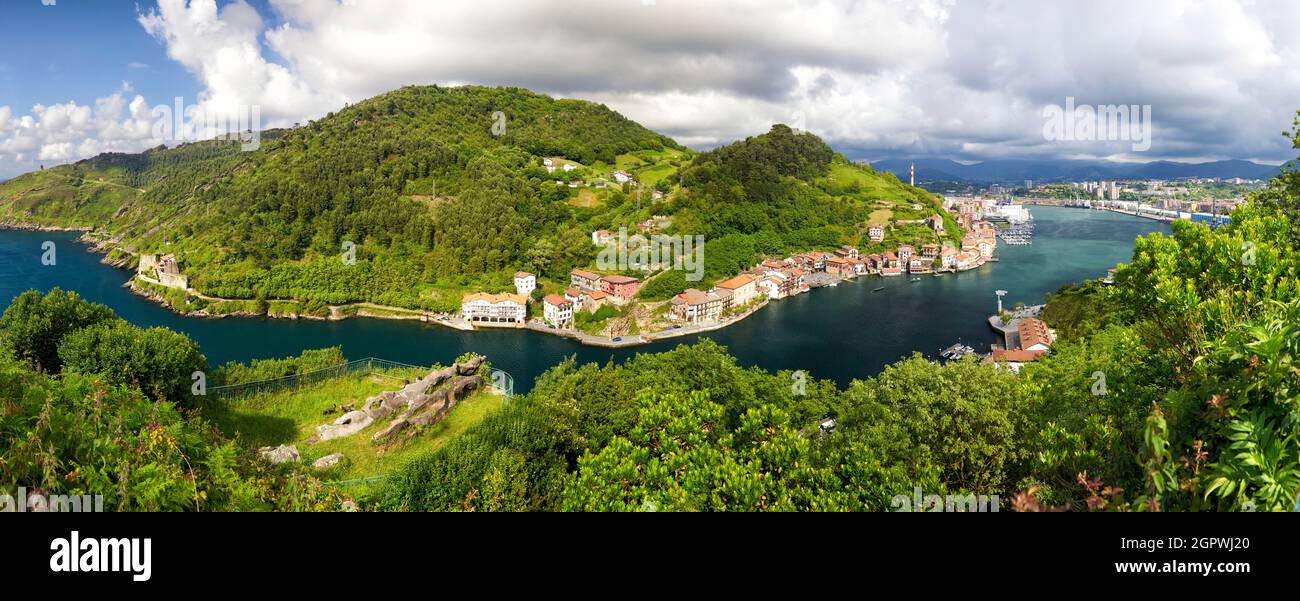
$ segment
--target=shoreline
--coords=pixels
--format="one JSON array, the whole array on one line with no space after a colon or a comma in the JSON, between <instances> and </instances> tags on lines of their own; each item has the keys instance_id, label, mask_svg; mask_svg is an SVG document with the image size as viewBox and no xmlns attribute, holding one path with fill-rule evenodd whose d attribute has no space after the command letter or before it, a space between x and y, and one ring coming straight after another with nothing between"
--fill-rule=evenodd
<instances>
[{"instance_id":1,"label":"shoreline","mask_svg":"<svg viewBox=\"0 0 1300 601\"><path fill-rule=\"evenodd\" d=\"M572 340L582 345L600 348L622 348L646 345L675 338L718 331L742 321L773 302L769 299L728 320L712 323L677 326L673 329L615 337L596 336L573 330L559 330L530 321L515 325L479 327L454 317L446 317L426 311L361 302L327 306L330 315L322 316L297 313L281 314L235 311L219 314L208 313L206 309L194 311L180 311L170 305L161 293L145 289L137 283L138 279L154 285L160 284L133 273L122 286L137 296L153 302L179 316L198 319L249 318L328 321L340 321L353 318L364 318L422 322L465 332L506 329L528 330ZM0 229L62 233L82 233L76 240L86 245L86 252L102 255L100 263L116 269L127 270L123 259L110 260L108 254L113 249L136 255L134 251L112 245L113 236L102 239L91 239L90 234L98 230L88 227L65 227L5 222L0 222ZM189 287L184 294L210 302L247 302L254 299L229 299L205 295ZM819 288L831 288L843 282L854 282L873 276L884 279L895 275L866 274L851 278L835 278L831 284L815 287L804 294ZM979 269L991 261L985 261L970 269L942 271L945 276ZM291 299L267 299L267 301L302 302ZM351 308L357 308L353 315L345 313ZM932 276L931 272L915 276ZM380 312L366 312L367 308Z\"/></svg>"},{"instance_id":2,"label":"shoreline","mask_svg":"<svg viewBox=\"0 0 1300 601\"><path fill-rule=\"evenodd\" d=\"M0 230L66 233L77 232L88 234L96 230L94 227L78 227L52 226L20 222L0 221Z\"/></svg>"}]
</instances>

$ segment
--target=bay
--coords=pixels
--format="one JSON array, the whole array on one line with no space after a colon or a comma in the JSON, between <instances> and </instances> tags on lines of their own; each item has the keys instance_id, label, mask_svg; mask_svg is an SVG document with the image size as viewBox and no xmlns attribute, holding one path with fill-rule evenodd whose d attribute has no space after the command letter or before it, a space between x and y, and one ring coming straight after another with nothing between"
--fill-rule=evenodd
<instances>
[{"instance_id":1,"label":"bay","mask_svg":"<svg viewBox=\"0 0 1300 601\"><path fill-rule=\"evenodd\" d=\"M1061 285L1104 276L1107 269L1129 259L1135 237L1155 232L1169 232L1168 224L1109 212L1055 207L1031 207L1036 223L1034 244L1026 246L999 245L999 261L968 272L935 277L865 278L772 303L745 320L719 331L617 350L584 346L567 339L529 331L502 330L465 332L419 322L361 318L333 322L258 318L201 319L180 316L121 287L132 274L103 264L76 241L76 234L0 230L0 301L7 307L12 297L32 288L43 292L55 287L76 291L87 299L110 306L123 318L142 327L162 326L185 333L198 342L210 364L295 355L306 349L340 345L349 359L373 356L411 364L448 364L464 352L481 352L497 367L514 375L516 392L528 392L536 376L570 355L580 362L620 362L638 353L663 351L707 337L727 347L741 364L771 370L806 370L812 377L833 379L840 385L877 374L887 365L916 351L933 358L944 347L960 340L984 353L996 339L984 320L997 309L995 290L1008 290L1003 304L1037 304ZM41 263L43 242L56 242L57 263L49 267Z\"/></svg>"}]
</instances>

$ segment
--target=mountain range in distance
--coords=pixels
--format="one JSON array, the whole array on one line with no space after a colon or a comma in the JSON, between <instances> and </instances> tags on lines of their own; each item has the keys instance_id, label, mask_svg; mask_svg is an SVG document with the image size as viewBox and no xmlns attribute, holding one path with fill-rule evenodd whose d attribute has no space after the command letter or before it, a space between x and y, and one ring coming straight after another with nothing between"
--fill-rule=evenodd
<instances>
[{"instance_id":1,"label":"mountain range in distance","mask_svg":"<svg viewBox=\"0 0 1300 601\"><path fill-rule=\"evenodd\" d=\"M1280 167L1243 160L1226 160L1196 163L1184 163L1169 161L1156 161L1145 163L1127 163L1099 160L1040 160L1018 159L992 160L969 164L964 164L948 159L891 159L869 162L875 170L891 172L906 182L911 164L915 160L917 181L955 181L979 183L1022 182L1029 179L1038 182L1159 179L1164 180L1191 178L1224 178L1267 179L1277 175Z\"/></svg>"}]
</instances>

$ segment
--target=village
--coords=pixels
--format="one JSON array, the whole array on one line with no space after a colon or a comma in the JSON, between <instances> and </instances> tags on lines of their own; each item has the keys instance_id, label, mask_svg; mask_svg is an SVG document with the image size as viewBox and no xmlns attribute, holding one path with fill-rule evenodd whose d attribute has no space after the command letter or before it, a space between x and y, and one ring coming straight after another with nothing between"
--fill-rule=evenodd
<instances>
[{"instance_id":1,"label":"village","mask_svg":"<svg viewBox=\"0 0 1300 601\"><path fill-rule=\"evenodd\" d=\"M572 269L566 289L542 295L536 302L540 305L540 317L529 318L529 304L538 285L537 274L522 271L514 274L515 293L473 293L464 295L459 320L472 327L524 327L574 337L584 342L608 346L623 346L716 329L744 318L765 304L862 277L939 276L975 269L995 259L999 230L985 215L997 220L995 204L987 200L963 198L944 202L944 208L965 231L959 246L950 242L943 217L937 214L918 221L930 229L936 242L891 245L889 223L869 224L866 235L873 245L892 249L864 254L855 246L843 245L832 252L807 251L780 258L768 258L705 289L688 288L665 302L645 302L636 297L645 281L624 274L602 274L586 269ZM582 314L594 315L606 307L630 313L639 308L642 320L631 319L631 331L624 333L608 332L603 336L579 329ZM636 226L641 233L655 232L672 224L669 217L656 216ZM593 245L627 244L607 230L592 231ZM656 269L663 266L656 264L642 269Z\"/></svg>"}]
</instances>

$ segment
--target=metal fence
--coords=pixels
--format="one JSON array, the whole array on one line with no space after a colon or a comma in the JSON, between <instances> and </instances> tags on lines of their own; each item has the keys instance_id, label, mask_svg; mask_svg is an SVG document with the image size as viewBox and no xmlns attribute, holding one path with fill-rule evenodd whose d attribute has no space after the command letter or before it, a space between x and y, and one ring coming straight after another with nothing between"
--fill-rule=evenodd
<instances>
[{"instance_id":1,"label":"metal fence","mask_svg":"<svg viewBox=\"0 0 1300 601\"><path fill-rule=\"evenodd\" d=\"M207 396L235 397L300 387L354 373L370 373L379 370L399 370L404 369L429 370L429 367L417 366L374 357L367 357L342 364L309 372L265 380L212 387L207 390ZM514 379L512 375L500 369L491 369L491 385L502 392L506 400L510 400L514 395Z\"/></svg>"},{"instance_id":2,"label":"metal fence","mask_svg":"<svg viewBox=\"0 0 1300 601\"><path fill-rule=\"evenodd\" d=\"M363 358L342 364L309 372L265 380L212 387L207 390L208 396L234 397L295 388L354 373L381 370L407 369L426 370L430 368L401 363L373 357Z\"/></svg>"}]
</instances>

